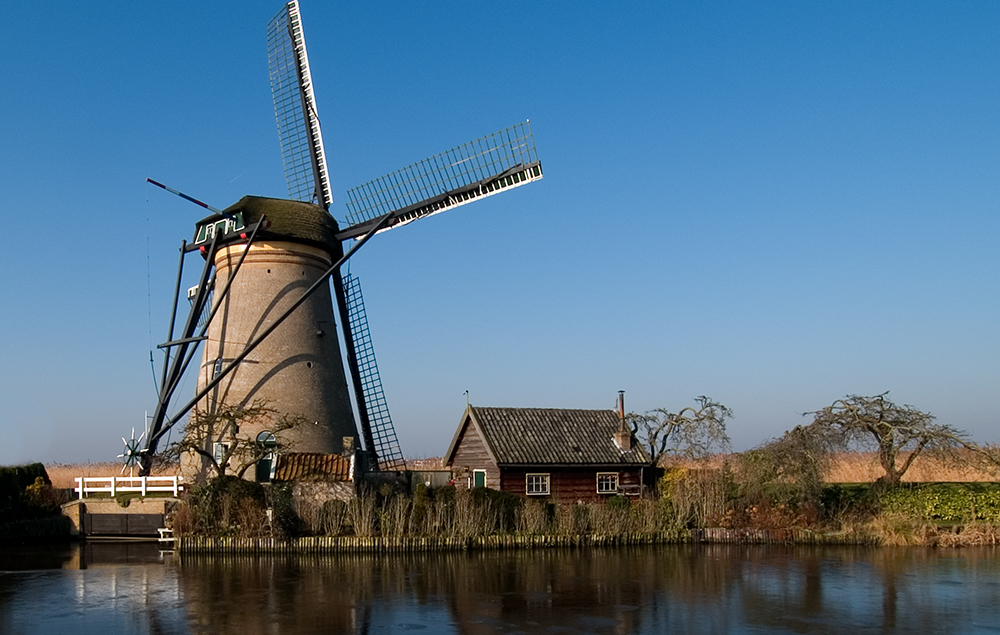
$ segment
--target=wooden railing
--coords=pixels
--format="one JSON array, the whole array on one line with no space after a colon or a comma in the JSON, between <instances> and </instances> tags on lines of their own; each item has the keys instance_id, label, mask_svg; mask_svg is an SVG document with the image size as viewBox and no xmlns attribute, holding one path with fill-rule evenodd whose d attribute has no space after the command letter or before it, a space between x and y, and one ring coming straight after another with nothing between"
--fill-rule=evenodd
<instances>
[{"instance_id":1,"label":"wooden railing","mask_svg":"<svg viewBox=\"0 0 1000 635\"><path fill-rule=\"evenodd\" d=\"M79 477L75 478L77 485L74 489L80 499L90 494L109 494L113 496L121 492L138 492L144 496L150 492L171 492L176 498L183 489L181 476L156 476L154 477Z\"/></svg>"}]
</instances>

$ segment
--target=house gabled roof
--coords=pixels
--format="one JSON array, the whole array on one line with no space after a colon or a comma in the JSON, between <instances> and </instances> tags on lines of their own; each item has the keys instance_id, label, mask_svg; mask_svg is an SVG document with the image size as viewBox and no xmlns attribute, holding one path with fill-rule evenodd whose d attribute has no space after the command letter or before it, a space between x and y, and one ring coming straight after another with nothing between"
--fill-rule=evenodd
<instances>
[{"instance_id":1,"label":"house gabled roof","mask_svg":"<svg viewBox=\"0 0 1000 635\"><path fill-rule=\"evenodd\" d=\"M464 430L472 425L483 439L487 450L498 465L577 465L581 464L620 465L639 465L649 463L647 452L633 439L630 451L622 452L616 444L613 436L621 425L618 413L613 410L594 410L478 407L468 406L445 458L445 463L450 464Z\"/></svg>"}]
</instances>

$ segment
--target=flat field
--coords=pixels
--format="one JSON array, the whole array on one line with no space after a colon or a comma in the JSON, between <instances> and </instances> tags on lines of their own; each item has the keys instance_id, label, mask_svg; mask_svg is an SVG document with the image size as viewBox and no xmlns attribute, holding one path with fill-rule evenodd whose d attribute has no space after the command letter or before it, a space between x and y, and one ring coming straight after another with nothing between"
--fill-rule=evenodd
<instances>
[{"instance_id":1,"label":"flat field","mask_svg":"<svg viewBox=\"0 0 1000 635\"><path fill-rule=\"evenodd\" d=\"M970 468L946 464L930 458L917 458L902 480L909 482L985 482L1000 481L1000 475ZM828 483L858 483L873 482L882 472L873 453L843 453L835 456L825 476ZM116 462L64 464L46 464L46 469L55 488L74 488L76 477L97 477L123 474L121 464ZM726 459L722 454L702 461L682 461L670 462L671 466L711 469L720 468ZM443 470L440 457L433 458L407 459L409 469L422 470ZM177 465L156 466L153 471L154 475L173 476L179 472Z\"/></svg>"}]
</instances>

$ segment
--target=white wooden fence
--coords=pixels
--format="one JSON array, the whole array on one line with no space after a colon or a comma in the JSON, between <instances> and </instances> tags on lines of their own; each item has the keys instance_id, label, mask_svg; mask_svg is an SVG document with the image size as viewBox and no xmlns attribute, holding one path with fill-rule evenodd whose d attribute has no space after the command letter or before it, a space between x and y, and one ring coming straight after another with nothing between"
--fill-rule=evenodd
<instances>
[{"instance_id":1,"label":"white wooden fence","mask_svg":"<svg viewBox=\"0 0 1000 635\"><path fill-rule=\"evenodd\" d=\"M180 476L152 476L150 477L79 477L75 478L77 485L74 491L78 493L79 498L83 498L89 494L101 493L113 496L120 492L139 492L144 496L150 492L171 492L176 498L183 489Z\"/></svg>"}]
</instances>

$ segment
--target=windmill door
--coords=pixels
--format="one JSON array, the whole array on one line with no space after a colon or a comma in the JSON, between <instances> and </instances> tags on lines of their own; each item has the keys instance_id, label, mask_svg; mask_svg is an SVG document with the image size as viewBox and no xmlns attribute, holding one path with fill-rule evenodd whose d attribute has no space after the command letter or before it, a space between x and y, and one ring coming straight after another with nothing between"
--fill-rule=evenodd
<instances>
[{"instance_id":1,"label":"windmill door","mask_svg":"<svg viewBox=\"0 0 1000 635\"><path fill-rule=\"evenodd\" d=\"M272 455L268 455L268 456L259 460L256 465L255 481L259 483L266 483L271 481L272 463L273 465Z\"/></svg>"}]
</instances>

